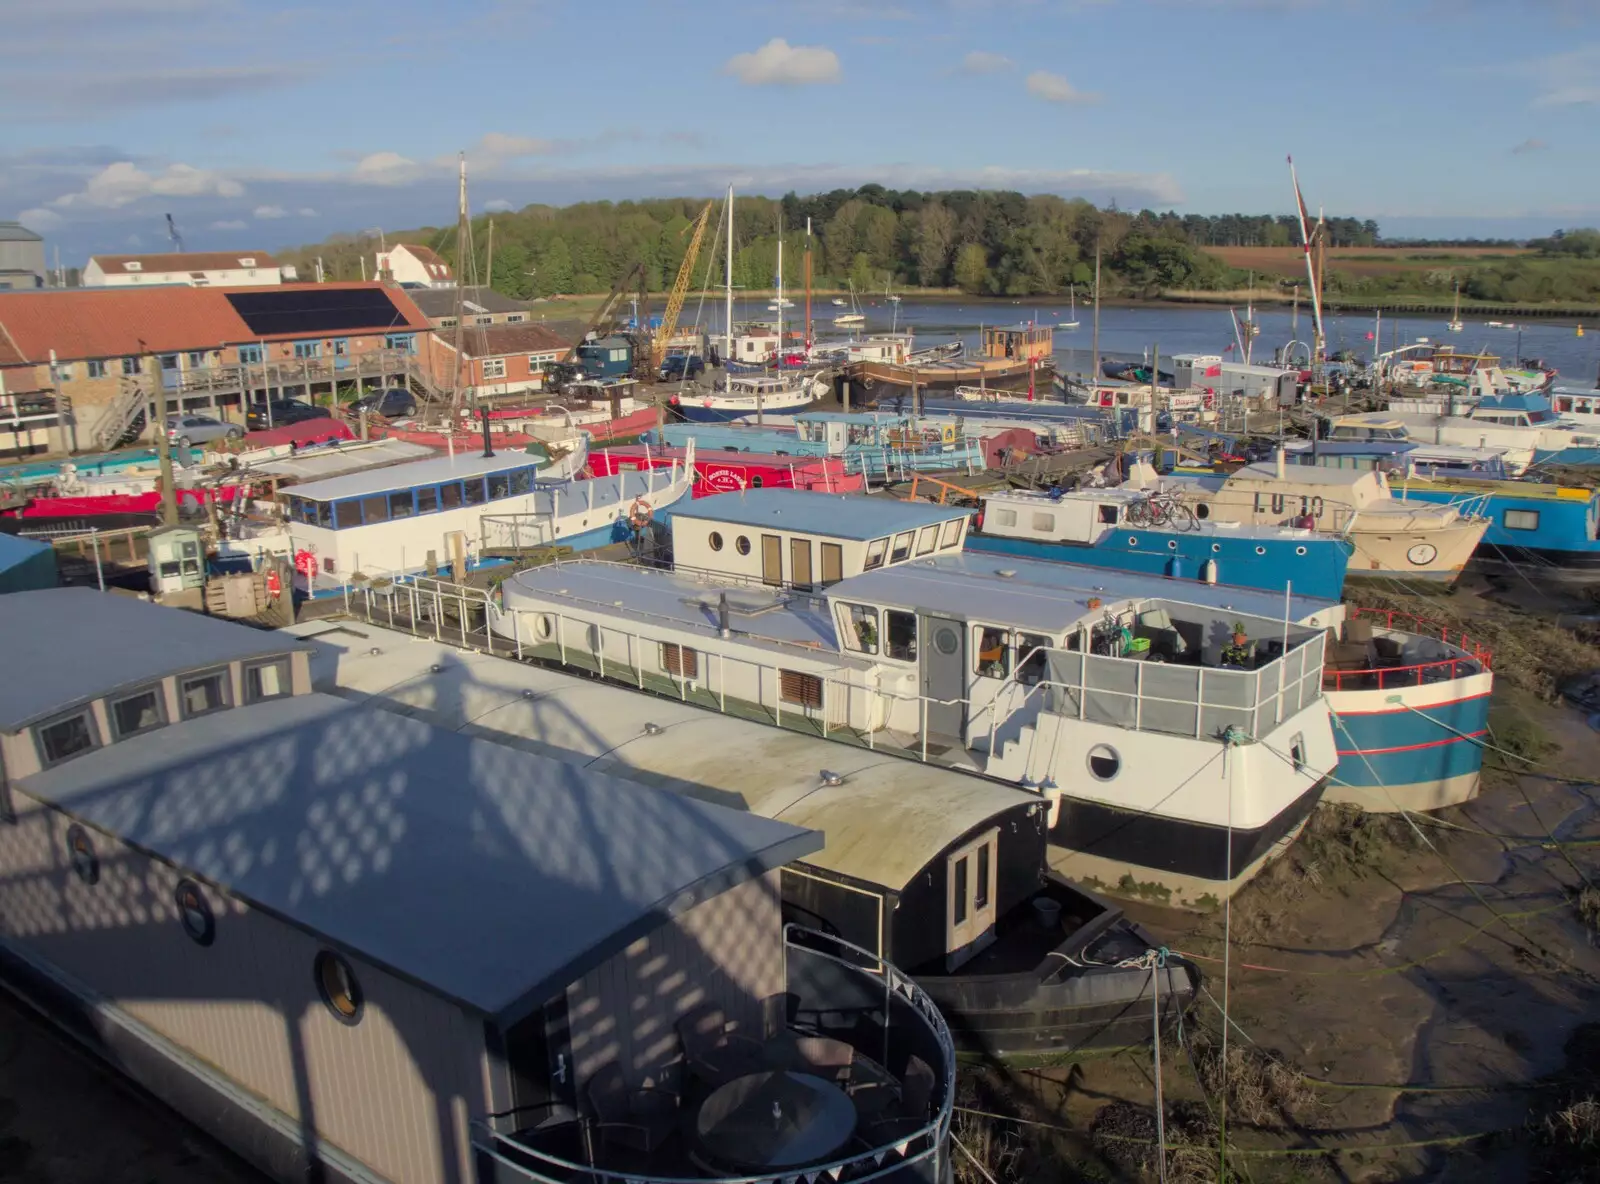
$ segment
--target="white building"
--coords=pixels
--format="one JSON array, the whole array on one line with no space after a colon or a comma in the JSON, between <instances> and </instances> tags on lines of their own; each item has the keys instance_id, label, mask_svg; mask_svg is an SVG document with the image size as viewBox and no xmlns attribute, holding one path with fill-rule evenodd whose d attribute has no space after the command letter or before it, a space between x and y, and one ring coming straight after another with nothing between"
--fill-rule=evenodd
<instances>
[{"instance_id":1,"label":"white building","mask_svg":"<svg viewBox=\"0 0 1600 1184\"><path fill-rule=\"evenodd\" d=\"M282 266L267 252L176 252L142 255L93 255L81 276L84 287L141 285L224 286L254 286L275 285L298 279L294 266Z\"/></svg>"},{"instance_id":2,"label":"white building","mask_svg":"<svg viewBox=\"0 0 1600 1184\"><path fill-rule=\"evenodd\" d=\"M417 286L431 288L453 288L456 282L450 267L439 255L428 247L416 244L399 244L376 255L377 278L408 286Z\"/></svg>"}]
</instances>

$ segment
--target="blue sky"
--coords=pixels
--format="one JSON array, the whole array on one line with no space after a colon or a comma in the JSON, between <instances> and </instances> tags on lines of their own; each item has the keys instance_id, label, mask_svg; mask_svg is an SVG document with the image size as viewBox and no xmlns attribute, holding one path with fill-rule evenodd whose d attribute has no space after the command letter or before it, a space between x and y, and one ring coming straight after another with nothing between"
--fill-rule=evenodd
<instances>
[{"instance_id":1,"label":"blue sky","mask_svg":"<svg viewBox=\"0 0 1600 1184\"><path fill-rule=\"evenodd\" d=\"M718 0L673 4L642 0L483 0L469 7L428 0L332 0L316 7L242 0L0 0L8 69L0 73L0 217L20 217L77 264L91 252L165 248L164 213L172 212L190 248L279 247L345 232L453 221L455 152L467 151L475 211L582 199L713 193L728 184L772 194L878 182L895 187L1007 187L1194 213L1290 211L1285 155L1294 153L1309 203L1335 214L1377 218L1389 234L1528 234L1600 222L1600 1L1574 0Z\"/></svg>"}]
</instances>

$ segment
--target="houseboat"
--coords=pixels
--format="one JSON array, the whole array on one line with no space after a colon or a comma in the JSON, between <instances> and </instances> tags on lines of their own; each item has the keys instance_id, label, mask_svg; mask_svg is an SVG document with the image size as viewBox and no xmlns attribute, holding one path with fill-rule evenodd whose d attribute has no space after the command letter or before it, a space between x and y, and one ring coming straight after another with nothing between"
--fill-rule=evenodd
<instances>
[{"instance_id":1,"label":"houseboat","mask_svg":"<svg viewBox=\"0 0 1600 1184\"><path fill-rule=\"evenodd\" d=\"M1359 471L1375 469L1394 475L1411 473L1426 477L1467 477L1490 480L1505 480L1511 476L1506 466L1506 450L1498 448L1473 448L1445 445L1420 444L1403 438L1375 437L1364 440L1293 440L1283 443L1288 463Z\"/></svg>"},{"instance_id":2,"label":"houseboat","mask_svg":"<svg viewBox=\"0 0 1600 1184\"><path fill-rule=\"evenodd\" d=\"M695 692L725 707L808 723L827 735L1026 787L1038 787L1051 804L1051 841L1067 853L1058 868L1076 879L1159 884L1181 901L1228 894L1249 878L1300 825L1319 797L1337 758L1321 682L1326 604L1247 591L1185 584L1179 595L1142 577L993 555L959 554L967 514L945 507L763 491L696 502L674 522L672 573L573 560L523 572L501 583L501 604L489 608L490 628L529 655L625 680L673 678L693 654ZM1239 631L1257 640L1229 650Z\"/></svg>"},{"instance_id":3,"label":"houseboat","mask_svg":"<svg viewBox=\"0 0 1600 1184\"><path fill-rule=\"evenodd\" d=\"M671 396L671 405L684 420L691 423L721 423L744 420L757 420L766 414L790 416L807 409L831 393L831 385L823 378L808 374L780 375L729 375L724 387L702 394L689 393Z\"/></svg>"},{"instance_id":4,"label":"houseboat","mask_svg":"<svg viewBox=\"0 0 1600 1184\"><path fill-rule=\"evenodd\" d=\"M692 464L586 480L568 478L572 465L581 461L582 448L552 460L520 451L441 457L297 486L279 495L296 571L296 591L306 595L337 592L364 580L396 580L447 567L458 572L470 569L494 552L556 544L582 551L627 539L690 495ZM548 481L543 474L555 468L562 478Z\"/></svg>"},{"instance_id":5,"label":"houseboat","mask_svg":"<svg viewBox=\"0 0 1600 1184\"><path fill-rule=\"evenodd\" d=\"M1394 497L1383 473L1287 464L1281 449L1274 463L1249 464L1225 476L1163 478L1160 489L1181 499L1197 520L1274 526L1299 525L1345 538L1355 546L1346 578L1387 578L1453 584L1488 528L1488 522L1459 506L1421 504Z\"/></svg>"},{"instance_id":6,"label":"houseboat","mask_svg":"<svg viewBox=\"0 0 1600 1184\"><path fill-rule=\"evenodd\" d=\"M808 412L793 416L793 424L784 428L761 428L747 424L708 425L692 424L667 424L661 434L666 443L680 447L692 438L705 448L803 456L836 456L845 458L847 471L864 475L870 480L898 479L919 472L957 471L974 472L984 465L981 442L970 437L956 420L927 420L914 416L872 412ZM646 433L643 439L656 444L657 433Z\"/></svg>"},{"instance_id":7,"label":"houseboat","mask_svg":"<svg viewBox=\"0 0 1600 1184\"><path fill-rule=\"evenodd\" d=\"M1148 490L1124 488L1001 492L985 496L967 545L969 550L1062 561L1089 567L1277 592L1289 587L1305 597L1335 601L1340 598L1353 547L1347 540L1299 527L1246 524L1196 519L1185 506L1153 501Z\"/></svg>"},{"instance_id":8,"label":"houseboat","mask_svg":"<svg viewBox=\"0 0 1600 1184\"><path fill-rule=\"evenodd\" d=\"M669 792L313 689L303 640L84 590L19 593L0 627L5 652L32 672L0 706L5 826L0 827L0 975L70 1039L197 1124L272 1180L371 1184L547 1184L576 1179L770 1181L814 1170L819 1177L933 1184L949 1181L956 1061L951 1031L929 995L893 964L832 936L801 929L782 915L782 869L821 851L825 836L811 828ZM738 1119L741 1104L781 1115L770 1134Z\"/></svg>"},{"instance_id":9,"label":"houseboat","mask_svg":"<svg viewBox=\"0 0 1600 1184\"><path fill-rule=\"evenodd\" d=\"M1485 397L1461 414L1434 414L1393 411L1337 418L1331 425L1329 435L1331 440L1393 438L1397 430L1404 438L1424 443L1505 449L1507 469L1517 476L1533 465L1557 464L1583 466L1600 464L1600 429L1589 429L1562 419L1552 409L1550 400L1540 395L1506 395Z\"/></svg>"},{"instance_id":10,"label":"houseboat","mask_svg":"<svg viewBox=\"0 0 1600 1184\"><path fill-rule=\"evenodd\" d=\"M958 1049L986 1056L1121 1047L1149 1040L1154 986L1168 1019L1189 1006L1200 978L1193 967L1173 957L1155 984L1142 959L1158 943L1112 904L1047 869L1046 807L1039 795L943 769L845 751L820 737L715 712L697 692L678 698L678 684L646 682L667 692L649 696L558 669L470 653L363 622L356 633L307 622L292 631L314 637L313 685L534 753L821 832L826 846L785 866L779 880L785 919L838 937L903 967L946 1017Z\"/></svg>"},{"instance_id":11,"label":"houseboat","mask_svg":"<svg viewBox=\"0 0 1600 1184\"><path fill-rule=\"evenodd\" d=\"M847 473L843 457L802 457L730 451L699 450L695 453L693 497L768 488L789 488L839 493L861 492L866 484L861 473ZM611 476L619 472L649 468L669 468L686 460L686 449L646 445L620 445L589 453L589 476Z\"/></svg>"},{"instance_id":12,"label":"houseboat","mask_svg":"<svg viewBox=\"0 0 1600 1184\"><path fill-rule=\"evenodd\" d=\"M1413 474L1390 479L1395 495L1407 501L1469 507L1490 523L1471 560L1474 568L1547 580L1591 581L1600 578L1600 490L1519 480L1511 481L1451 476L1429 477Z\"/></svg>"},{"instance_id":13,"label":"houseboat","mask_svg":"<svg viewBox=\"0 0 1600 1184\"><path fill-rule=\"evenodd\" d=\"M1024 324L1010 327L984 329L980 355L971 358L935 359L919 365L911 356L899 356L892 360L855 360L844 372L854 391L861 391L863 401L880 400L915 389L952 394L958 386L978 386L1017 391L1049 391L1053 374L1053 329L1047 325Z\"/></svg>"},{"instance_id":14,"label":"houseboat","mask_svg":"<svg viewBox=\"0 0 1600 1184\"><path fill-rule=\"evenodd\" d=\"M1561 385L1553 388L1550 393L1553 411L1562 418L1588 429L1600 430L1600 388L1584 388L1575 386Z\"/></svg>"}]
</instances>

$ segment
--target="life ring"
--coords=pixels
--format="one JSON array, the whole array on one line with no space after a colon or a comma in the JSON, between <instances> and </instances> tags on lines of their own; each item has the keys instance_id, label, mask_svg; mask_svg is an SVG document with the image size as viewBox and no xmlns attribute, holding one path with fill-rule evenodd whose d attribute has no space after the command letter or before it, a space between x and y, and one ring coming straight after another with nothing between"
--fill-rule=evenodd
<instances>
[{"instance_id":1,"label":"life ring","mask_svg":"<svg viewBox=\"0 0 1600 1184\"><path fill-rule=\"evenodd\" d=\"M653 508L642 498L636 498L629 509L628 522L636 532L642 532L653 521Z\"/></svg>"},{"instance_id":2,"label":"life ring","mask_svg":"<svg viewBox=\"0 0 1600 1184\"><path fill-rule=\"evenodd\" d=\"M876 386L876 379L869 375L866 375L861 378L860 382L863 389L870 391Z\"/></svg>"},{"instance_id":3,"label":"life ring","mask_svg":"<svg viewBox=\"0 0 1600 1184\"><path fill-rule=\"evenodd\" d=\"M984 510L980 508L974 516L973 529L978 532L982 531L984 520Z\"/></svg>"}]
</instances>

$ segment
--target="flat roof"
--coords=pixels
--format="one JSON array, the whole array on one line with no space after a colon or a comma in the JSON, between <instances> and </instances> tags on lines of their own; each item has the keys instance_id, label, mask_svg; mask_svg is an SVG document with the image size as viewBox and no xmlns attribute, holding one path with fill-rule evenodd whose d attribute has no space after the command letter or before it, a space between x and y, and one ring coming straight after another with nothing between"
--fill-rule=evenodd
<instances>
[{"instance_id":1,"label":"flat roof","mask_svg":"<svg viewBox=\"0 0 1600 1184\"><path fill-rule=\"evenodd\" d=\"M540 459L519 449L497 450L493 457L485 457L478 451L458 451L455 456L433 456L428 459L344 475L298 485L287 491L293 495L323 501L373 494L506 470L543 464Z\"/></svg>"},{"instance_id":2,"label":"flat roof","mask_svg":"<svg viewBox=\"0 0 1600 1184\"><path fill-rule=\"evenodd\" d=\"M673 510L673 517L727 523L755 529L781 530L856 540L868 540L968 516L970 512L963 508L855 495L833 495L815 491L784 489L759 489L701 498Z\"/></svg>"},{"instance_id":3,"label":"flat roof","mask_svg":"<svg viewBox=\"0 0 1600 1184\"><path fill-rule=\"evenodd\" d=\"M310 450L251 463L247 466L250 471L295 478L300 481L323 480L353 472L436 456L435 450L423 445L400 439L387 438L367 443L346 442L341 446L318 450Z\"/></svg>"},{"instance_id":4,"label":"flat roof","mask_svg":"<svg viewBox=\"0 0 1600 1184\"><path fill-rule=\"evenodd\" d=\"M18 782L17 788L426 987L509 1025L617 952L695 904L821 848L822 836L811 830L671 794L326 694L310 694L203 716L88 753Z\"/></svg>"},{"instance_id":5,"label":"flat roof","mask_svg":"<svg viewBox=\"0 0 1600 1184\"><path fill-rule=\"evenodd\" d=\"M184 671L236 661L279 655L306 648L285 634L255 629L123 595L103 593L87 588L59 588L8 594L0 604L0 654L4 654L7 676L0 680L0 732L13 732L77 703Z\"/></svg>"},{"instance_id":6,"label":"flat roof","mask_svg":"<svg viewBox=\"0 0 1600 1184\"><path fill-rule=\"evenodd\" d=\"M51 542L38 540L0 532L0 572L30 560L42 553L53 551Z\"/></svg>"},{"instance_id":7,"label":"flat roof","mask_svg":"<svg viewBox=\"0 0 1600 1184\"><path fill-rule=\"evenodd\" d=\"M313 643L312 679L320 690L332 690L461 731L634 780L651 787L823 831L826 846L802 857L806 865L899 892L931 862L975 829L1015 809L1045 806L1041 796L948 768L900 759L555 670L528 665L360 623L307 622L289 631ZM840 774L842 786L823 786L822 770Z\"/></svg>"}]
</instances>

